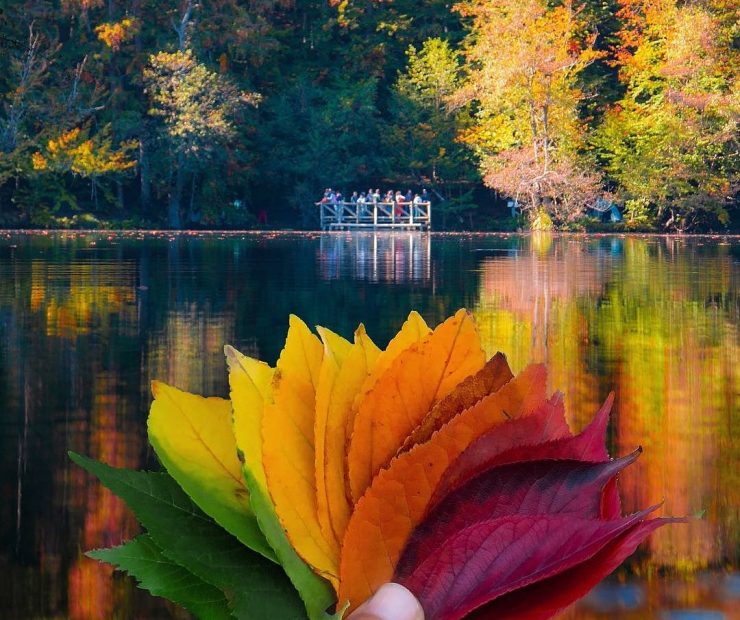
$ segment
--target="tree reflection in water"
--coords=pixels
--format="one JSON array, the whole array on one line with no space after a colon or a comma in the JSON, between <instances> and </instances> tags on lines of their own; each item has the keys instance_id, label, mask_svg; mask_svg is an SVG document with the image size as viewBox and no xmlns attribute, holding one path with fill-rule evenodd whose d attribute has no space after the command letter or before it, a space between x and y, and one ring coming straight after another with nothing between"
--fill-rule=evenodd
<instances>
[{"instance_id":1,"label":"tree reflection in water","mask_svg":"<svg viewBox=\"0 0 740 620\"><path fill-rule=\"evenodd\" d=\"M664 514L698 516L687 525L667 528L650 537L647 551L631 563L632 572L647 577L650 587L644 597L649 608L656 609L662 605L691 606L708 597L727 610L738 601L724 600L722 579L681 579L668 590L665 585L678 576L737 564L740 496L737 394L739 374L737 270L725 251L705 252L701 245L670 238L658 241L635 238L615 239L607 246L565 238L554 242L540 236L532 238L531 251L483 261L481 291L476 313L490 350L507 350L513 368L521 368L530 360L548 363L551 386L564 389L572 426L582 428L610 388L618 394L611 427L612 454L626 454L641 444L647 451L632 469L622 474L621 487L626 510L665 500ZM581 617L586 605L571 617ZM655 578L667 571L668 578Z\"/></svg>"}]
</instances>

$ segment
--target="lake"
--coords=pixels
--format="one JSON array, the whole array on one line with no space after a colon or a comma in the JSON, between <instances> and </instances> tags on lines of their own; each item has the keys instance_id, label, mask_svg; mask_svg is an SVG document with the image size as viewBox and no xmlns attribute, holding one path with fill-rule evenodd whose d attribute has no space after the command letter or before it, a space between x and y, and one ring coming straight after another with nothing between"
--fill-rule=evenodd
<instances>
[{"instance_id":1,"label":"lake","mask_svg":"<svg viewBox=\"0 0 740 620\"><path fill-rule=\"evenodd\" d=\"M570 425L580 431L612 389L617 395L608 436L612 455L623 455L642 445L645 453L620 479L626 511L664 501L662 514L694 517L688 524L662 528L611 578L564 618L737 618L740 607L740 332L740 237L455 235L408 233L307 234L289 233L0 233L0 575L0 615L4 618L149 618L188 617L136 588L132 581L82 556L85 549L115 544L137 533L136 524L124 506L68 461L67 450L74 450L122 467L157 466L145 437L150 381L156 378L200 394L228 395L223 344L274 363L280 351L290 313L348 336L361 321L378 344L385 344L413 308L434 325L462 306L474 311L488 352L505 351L515 372L534 360L548 363L551 389L564 390Z\"/></svg>"}]
</instances>

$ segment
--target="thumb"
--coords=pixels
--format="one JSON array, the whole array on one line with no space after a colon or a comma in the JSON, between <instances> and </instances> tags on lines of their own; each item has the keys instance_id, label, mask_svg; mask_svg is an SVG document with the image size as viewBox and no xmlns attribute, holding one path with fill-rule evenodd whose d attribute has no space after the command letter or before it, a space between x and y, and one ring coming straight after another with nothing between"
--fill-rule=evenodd
<instances>
[{"instance_id":1,"label":"thumb","mask_svg":"<svg viewBox=\"0 0 740 620\"><path fill-rule=\"evenodd\" d=\"M388 583L380 587L377 592L357 609L347 620L424 620L424 612L419 602L413 594L403 586L395 583Z\"/></svg>"}]
</instances>

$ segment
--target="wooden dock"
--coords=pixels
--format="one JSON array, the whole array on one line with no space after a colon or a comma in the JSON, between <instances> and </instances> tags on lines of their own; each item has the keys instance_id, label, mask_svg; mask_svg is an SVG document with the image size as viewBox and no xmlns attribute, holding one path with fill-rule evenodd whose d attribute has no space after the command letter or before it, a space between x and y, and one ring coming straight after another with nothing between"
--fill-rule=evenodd
<instances>
[{"instance_id":1,"label":"wooden dock","mask_svg":"<svg viewBox=\"0 0 740 620\"><path fill-rule=\"evenodd\" d=\"M326 202L316 203L320 210L320 220L321 230L380 230L384 229L397 230L415 230L426 231L431 229L431 206L430 202L414 203L401 203L379 202L362 204L349 202L330 203Z\"/></svg>"}]
</instances>

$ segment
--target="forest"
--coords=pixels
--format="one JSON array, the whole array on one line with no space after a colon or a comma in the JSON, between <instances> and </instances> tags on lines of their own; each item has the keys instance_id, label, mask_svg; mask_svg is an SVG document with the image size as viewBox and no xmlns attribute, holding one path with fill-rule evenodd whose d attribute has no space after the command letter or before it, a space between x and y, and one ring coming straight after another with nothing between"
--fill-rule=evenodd
<instances>
[{"instance_id":1,"label":"forest","mask_svg":"<svg viewBox=\"0 0 740 620\"><path fill-rule=\"evenodd\" d=\"M346 195L369 188L431 191L437 229L507 230L554 227L562 230L733 231L740 227L739 191L740 37L737 0L169 0L0 0L0 227L69 228L317 228L316 202L328 186ZM595 205L617 205L624 221L609 226L593 216Z\"/></svg>"}]
</instances>

